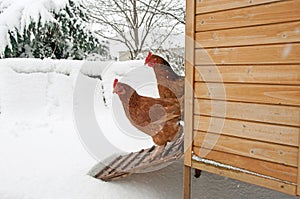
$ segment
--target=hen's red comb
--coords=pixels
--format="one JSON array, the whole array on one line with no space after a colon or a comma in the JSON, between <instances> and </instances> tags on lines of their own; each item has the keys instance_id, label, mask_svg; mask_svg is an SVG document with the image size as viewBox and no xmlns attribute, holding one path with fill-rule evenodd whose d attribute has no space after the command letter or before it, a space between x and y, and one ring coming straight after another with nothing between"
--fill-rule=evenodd
<instances>
[{"instance_id":1,"label":"hen's red comb","mask_svg":"<svg viewBox=\"0 0 300 199\"><path fill-rule=\"evenodd\" d=\"M149 60L152 55L152 54L153 53L149 52L145 60L145 64L149 62Z\"/></svg>"},{"instance_id":2,"label":"hen's red comb","mask_svg":"<svg viewBox=\"0 0 300 199\"><path fill-rule=\"evenodd\" d=\"M118 79L115 79L113 84L113 88L115 88L118 82Z\"/></svg>"}]
</instances>

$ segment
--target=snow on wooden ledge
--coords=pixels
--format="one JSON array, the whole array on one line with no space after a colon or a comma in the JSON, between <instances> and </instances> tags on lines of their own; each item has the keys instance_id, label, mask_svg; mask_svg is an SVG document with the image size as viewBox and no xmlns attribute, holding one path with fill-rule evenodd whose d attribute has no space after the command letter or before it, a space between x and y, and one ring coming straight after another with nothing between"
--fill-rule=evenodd
<instances>
[{"instance_id":1,"label":"snow on wooden ledge","mask_svg":"<svg viewBox=\"0 0 300 199\"><path fill-rule=\"evenodd\" d=\"M226 169L240 172L261 177L268 179L273 180L280 182L286 183L287 184L296 185L298 184L287 181L276 178L269 176L261 174L244 169L240 168L225 164L211 160L199 157L194 154L193 153L192 160L203 163L215 166L216 167L220 167Z\"/></svg>"}]
</instances>

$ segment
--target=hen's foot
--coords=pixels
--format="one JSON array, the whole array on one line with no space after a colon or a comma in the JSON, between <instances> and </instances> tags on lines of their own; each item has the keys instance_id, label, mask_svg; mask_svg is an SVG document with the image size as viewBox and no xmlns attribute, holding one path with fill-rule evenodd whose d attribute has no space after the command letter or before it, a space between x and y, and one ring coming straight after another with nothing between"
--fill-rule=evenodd
<instances>
[{"instance_id":1,"label":"hen's foot","mask_svg":"<svg viewBox=\"0 0 300 199\"><path fill-rule=\"evenodd\" d=\"M150 155L150 159L151 161L155 159L160 158L164 150L166 145L162 145L164 146L156 146L154 150L152 151Z\"/></svg>"},{"instance_id":2,"label":"hen's foot","mask_svg":"<svg viewBox=\"0 0 300 199\"><path fill-rule=\"evenodd\" d=\"M194 177L199 178L201 175L201 170L195 169L195 172Z\"/></svg>"}]
</instances>

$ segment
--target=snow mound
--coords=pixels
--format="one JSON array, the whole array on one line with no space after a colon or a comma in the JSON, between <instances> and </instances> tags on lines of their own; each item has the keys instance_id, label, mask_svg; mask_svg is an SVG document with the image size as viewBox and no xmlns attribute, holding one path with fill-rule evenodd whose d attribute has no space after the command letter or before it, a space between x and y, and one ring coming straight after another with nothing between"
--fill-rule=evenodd
<instances>
[{"instance_id":1,"label":"snow mound","mask_svg":"<svg viewBox=\"0 0 300 199\"><path fill-rule=\"evenodd\" d=\"M1 53L7 45L10 47L10 41L9 37L8 32L13 32L16 37L16 29L21 32L32 22L39 22L43 25L48 22L57 22L53 16L52 11L56 12L68 5L69 1L67 0L8 0L1 0L0 3L0 45ZM72 0L76 3L79 0Z\"/></svg>"},{"instance_id":2,"label":"snow mound","mask_svg":"<svg viewBox=\"0 0 300 199\"><path fill-rule=\"evenodd\" d=\"M25 27L29 25L31 21L36 22L40 19L41 23L50 22L48 21L56 22L52 15L50 11L58 11L63 8L68 4L68 0L21 0L23 1L15 0L2 0L0 3L0 26L6 26L10 30L16 28L23 31Z\"/></svg>"},{"instance_id":3,"label":"snow mound","mask_svg":"<svg viewBox=\"0 0 300 199\"><path fill-rule=\"evenodd\" d=\"M118 97L112 93L112 85L115 78L119 78L122 81L128 83L134 87L140 88L142 82L148 79L153 82L155 77L152 69L144 66L142 61L107 62L76 61L72 60L32 59L19 58L15 59L0 59L0 104L1 116L6 119L6 127L9 131L13 131L19 135L17 126L21 126L25 129L28 124L38 126L52 126L56 123L61 122L73 117L77 132L87 150L92 154L96 154L98 160L102 161L109 157L114 153L129 152L139 150L153 145L151 137L147 136L131 125L124 112ZM99 146L97 138L95 142L91 137L96 137L100 140L103 140L102 145L107 148L110 143L117 151L105 151ZM156 85L147 86L146 92L139 88L140 93L158 93ZM74 93L79 86L83 88L74 99ZM81 129L80 126L85 121L90 124ZM93 117L96 121L90 123ZM95 146L92 151L89 146ZM80 79L84 81L79 82Z\"/></svg>"},{"instance_id":4,"label":"snow mound","mask_svg":"<svg viewBox=\"0 0 300 199\"><path fill-rule=\"evenodd\" d=\"M111 83L116 76L120 78L125 77L128 72L144 66L141 61L116 62L107 63L103 62L89 62L62 60L58 61L47 59L43 60L31 59L2 59L0 63L0 163L0 179L0 198L78 198L116 198L164 198L181 196L180 181L181 175L172 175L176 170L180 170L181 164L171 166L168 171L161 170L156 174L147 174L131 177L123 181L107 183L95 179L85 174L98 162L87 151L77 133L77 129L73 122L73 113L74 109L73 94L78 76L82 73L89 81L100 83L99 79L92 78L88 76L103 76L104 82L107 87L112 87ZM95 110L100 117L99 123L109 130L108 134L113 132L113 118L109 119L110 110L97 95L101 97L101 92L96 92L96 105L100 105ZM113 139L117 144L132 147L132 143L127 143L125 138L118 136L119 140ZM164 182L166 186L159 186L160 182ZM99 143L101 147L101 139Z\"/></svg>"}]
</instances>

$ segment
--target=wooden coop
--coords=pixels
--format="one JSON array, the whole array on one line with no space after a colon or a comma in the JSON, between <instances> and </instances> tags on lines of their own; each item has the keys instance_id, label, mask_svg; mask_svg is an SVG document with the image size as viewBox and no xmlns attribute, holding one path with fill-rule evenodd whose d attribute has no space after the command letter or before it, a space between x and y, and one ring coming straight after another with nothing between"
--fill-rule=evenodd
<instances>
[{"instance_id":1,"label":"wooden coop","mask_svg":"<svg viewBox=\"0 0 300 199\"><path fill-rule=\"evenodd\" d=\"M184 179L184 199L190 198L191 167L275 190L293 195L300 195L300 152L299 148L300 118L300 0L187 0L186 29L186 73L185 98Z\"/></svg>"}]
</instances>

